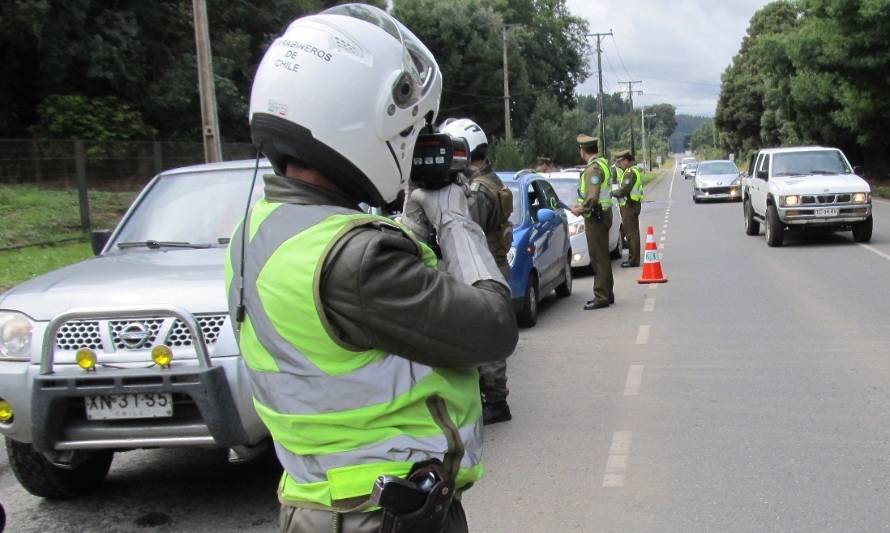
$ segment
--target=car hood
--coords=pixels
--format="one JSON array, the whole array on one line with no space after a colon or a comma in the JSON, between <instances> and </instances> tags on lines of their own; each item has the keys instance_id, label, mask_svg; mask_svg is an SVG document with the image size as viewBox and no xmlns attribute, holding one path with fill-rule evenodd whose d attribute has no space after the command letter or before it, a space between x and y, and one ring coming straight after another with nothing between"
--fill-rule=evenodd
<instances>
[{"instance_id":1,"label":"car hood","mask_svg":"<svg viewBox=\"0 0 890 533\"><path fill-rule=\"evenodd\" d=\"M122 307L158 304L177 305L193 313L218 313L228 310L224 285L224 270L225 248L200 249L136 250L94 258L50 272L15 287L0 297L0 309L20 311L37 320L49 320L59 313L73 308L88 307Z\"/></svg>"},{"instance_id":2,"label":"car hood","mask_svg":"<svg viewBox=\"0 0 890 533\"><path fill-rule=\"evenodd\" d=\"M773 177L771 182L781 194L814 194L837 193L869 192L870 188L867 182L859 176L852 174L839 174L835 175L818 175L783 177Z\"/></svg>"},{"instance_id":3,"label":"car hood","mask_svg":"<svg viewBox=\"0 0 890 533\"><path fill-rule=\"evenodd\" d=\"M696 181L702 185L710 187L725 186L730 186L733 182L740 177L737 173L718 175L696 175Z\"/></svg>"}]
</instances>

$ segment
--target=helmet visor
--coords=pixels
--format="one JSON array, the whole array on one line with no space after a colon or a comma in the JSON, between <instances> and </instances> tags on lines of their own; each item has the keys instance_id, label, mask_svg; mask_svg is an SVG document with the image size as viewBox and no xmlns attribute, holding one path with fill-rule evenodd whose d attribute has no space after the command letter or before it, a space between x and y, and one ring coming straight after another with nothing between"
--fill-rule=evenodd
<instances>
[{"instance_id":1,"label":"helmet visor","mask_svg":"<svg viewBox=\"0 0 890 533\"><path fill-rule=\"evenodd\" d=\"M325 10L322 14L348 16L368 22L384 30L401 44L403 52L402 72L393 85L393 100L401 108L411 107L426 96L433 86L438 70L438 66L432 54L414 34L390 15L378 8L362 4L345 4Z\"/></svg>"}]
</instances>

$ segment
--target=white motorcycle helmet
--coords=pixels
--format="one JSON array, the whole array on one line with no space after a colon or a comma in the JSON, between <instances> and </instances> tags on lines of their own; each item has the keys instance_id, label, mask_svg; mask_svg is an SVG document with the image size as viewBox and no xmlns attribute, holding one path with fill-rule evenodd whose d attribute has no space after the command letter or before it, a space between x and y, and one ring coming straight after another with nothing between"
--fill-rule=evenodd
<instances>
[{"instance_id":1,"label":"white motorcycle helmet","mask_svg":"<svg viewBox=\"0 0 890 533\"><path fill-rule=\"evenodd\" d=\"M289 157L322 173L355 199L377 206L393 201L409 178L415 141L422 127L434 121L438 110L442 85L441 72L432 54L412 32L385 12L375 7L359 4L345 4L294 21L266 52L258 68L251 93L249 116L253 143L269 158L277 174L284 175Z\"/></svg>"},{"instance_id":2,"label":"white motorcycle helmet","mask_svg":"<svg viewBox=\"0 0 890 533\"><path fill-rule=\"evenodd\" d=\"M449 118L439 126L439 131L455 138L463 138L467 141L471 154L471 159L483 159L487 158L488 142L487 136L480 126L470 119L459 119Z\"/></svg>"}]
</instances>

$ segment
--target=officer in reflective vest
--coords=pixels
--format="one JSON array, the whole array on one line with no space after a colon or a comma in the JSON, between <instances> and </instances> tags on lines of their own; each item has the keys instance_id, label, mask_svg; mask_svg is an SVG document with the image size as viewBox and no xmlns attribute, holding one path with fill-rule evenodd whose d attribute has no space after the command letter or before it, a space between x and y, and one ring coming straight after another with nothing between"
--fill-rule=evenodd
<instances>
[{"instance_id":1,"label":"officer in reflective vest","mask_svg":"<svg viewBox=\"0 0 890 533\"><path fill-rule=\"evenodd\" d=\"M627 261L621 263L622 268L640 267L640 237L639 218L644 197L642 175L640 169L636 166L633 154L629 151L619 153L616 157L616 165L620 173L617 187L612 194L619 202L623 224L629 252Z\"/></svg>"},{"instance_id":2,"label":"officer in reflective vest","mask_svg":"<svg viewBox=\"0 0 890 533\"><path fill-rule=\"evenodd\" d=\"M598 139L582 134L577 137L580 156L587 164L580 177L578 202L571 209L572 213L586 218L585 229L591 261L591 265L594 271L594 298L585 304L584 310L603 309L614 303L613 280L609 244L609 233L612 223L611 171L607 160L598 154Z\"/></svg>"},{"instance_id":3,"label":"officer in reflective vest","mask_svg":"<svg viewBox=\"0 0 890 533\"><path fill-rule=\"evenodd\" d=\"M437 468L459 493L483 476L478 364L506 358L516 346L517 329L508 286L488 250L481 229L468 218L465 192L455 185L436 191L414 190L406 199L404 226L382 217L362 213L358 202L379 206L392 202L407 182L418 132L438 111L442 74L428 49L406 28L379 8L351 3L297 20L268 49L255 76L249 111L252 141L269 159L276 173L265 177L265 194L233 234L225 270L230 311L259 417L268 428L284 471L278 490L281 531L291 533L377 533L384 519L371 497L379 476L408 477L416 467ZM467 532L467 524L459 499L453 498L416 516L402 515L396 529L408 532L431 513L442 520L422 530L443 533ZM299 69L280 67L295 43L318 52L303 56ZM427 236L435 228L444 259L439 265L433 251L415 236ZM456 491L431 492L438 499Z\"/></svg>"}]
</instances>

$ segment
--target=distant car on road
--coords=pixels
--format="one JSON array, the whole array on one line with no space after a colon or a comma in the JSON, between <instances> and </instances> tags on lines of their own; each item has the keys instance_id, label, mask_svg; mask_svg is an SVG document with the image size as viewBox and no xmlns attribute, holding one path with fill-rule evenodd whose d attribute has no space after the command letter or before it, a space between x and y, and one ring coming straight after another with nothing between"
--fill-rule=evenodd
<instances>
[{"instance_id":1,"label":"distant car on road","mask_svg":"<svg viewBox=\"0 0 890 533\"><path fill-rule=\"evenodd\" d=\"M680 172L682 176L686 177L686 172L689 164L694 163L697 161L694 157L686 157L681 159Z\"/></svg>"},{"instance_id":2,"label":"distant car on road","mask_svg":"<svg viewBox=\"0 0 890 533\"><path fill-rule=\"evenodd\" d=\"M573 215L567 208L565 210L569 227L569 234L571 238L572 260L571 267L576 268L589 267L591 262L588 249L585 230L585 218ZM570 207L577 201L580 175L583 169L574 168L544 175L552 185L563 204ZM624 232L618 205L612 204L613 223L609 233L609 241L612 258L620 258L622 249L624 245Z\"/></svg>"},{"instance_id":3,"label":"distant car on road","mask_svg":"<svg viewBox=\"0 0 890 533\"><path fill-rule=\"evenodd\" d=\"M786 231L816 228L838 231L852 231L854 240L861 243L870 242L873 226L870 185L859 176L842 152L836 148L815 146L762 150L751 159L752 174L742 178L742 195L746 234L758 236L761 223L765 225L767 245L777 247L782 245Z\"/></svg>"},{"instance_id":4,"label":"distant car on road","mask_svg":"<svg viewBox=\"0 0 890 533\"><path fill-rule=\"evenodd\" d=\"M695 177L697 173L699 163L696 160L687 164L687 167L685 173L685 179L689 179Z\"/></svg>"},{"instance_id":5,"label":"distant car on road","mask_svg":"<svg viewBox=\"0 0 890 533\"><path fill-rule=\"evenodd\" d=\"M695 177L692 193L693 202L698 203L705 200L728 200L735 201L740 200L741 174L737 166L730 160L712 160L699 163Z\"/></svg>"},{"instance_id":6,"label":"distant car on road","mask_svg":"<svg viewBox=\"0 0 890 533\"><path fill-rule=\"evenodd\" d=\"M515 174L508 172L498 172L499 176L513 194L513 212L510 219L513 225L513 242L508 257L511 268L510 286L519 324L524 327L531 327L536 324L538 316L538 305L545 295L555 290L558 297L564 298L571 295L573 283L571 265L572 255L566 214L559 206L559 198L551 185L542 176L530 171L521 171Z\"/></svg>"}]
</instances>

